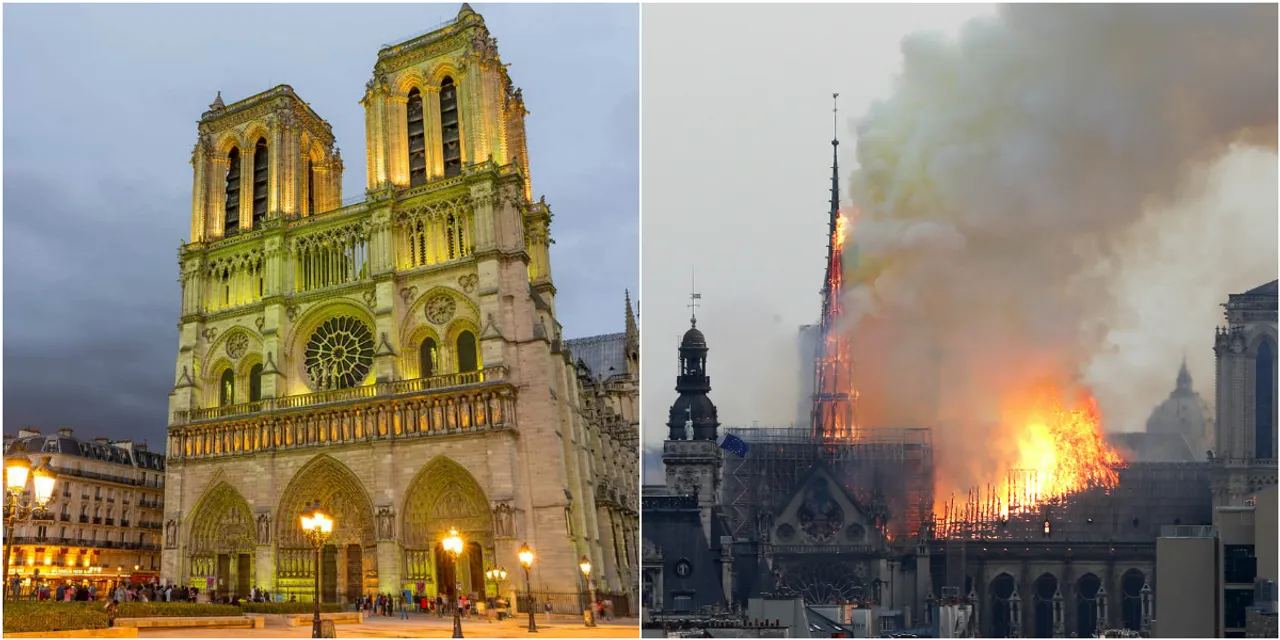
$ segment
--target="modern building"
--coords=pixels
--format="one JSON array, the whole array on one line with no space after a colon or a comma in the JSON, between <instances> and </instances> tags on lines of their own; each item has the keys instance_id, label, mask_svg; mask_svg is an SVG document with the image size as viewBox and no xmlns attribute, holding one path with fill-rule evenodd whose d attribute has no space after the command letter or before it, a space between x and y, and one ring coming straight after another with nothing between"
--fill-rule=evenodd
<instances>
[{"instance_id":1,"label":"modern building","mask_svg":"<svg viewBox=\"0 0 1280 640\"><path fill-rule=\"evenodd\" d=\"M164 508L165 460L162 453L148 451L146 444L100 438L92 440L75 438L70 428L46 435L34 429L21 429L15 437L5 436L5 457L27 457L35 467L46 459L57 475L54 495L45 517L16 524L11 542L13 546L9 580L18 579L23 590L44 583L52 585L65 581L95 585L100 592L114 582L147 583L160 577L160 538Z\"/></svg>"},{"instance_id":2,"label":"modern building","mask_svg":"<svg viewBox=\"0 0 1280 640\"><path fill-rule=\"evenodd\" d=\"M534 199L525 129L525 104L481 16L464 4L453 20L419 37L381 49L364 92L367 190L358 203L343 204L341 159L332 129L291 87L282 85L228 105L219 96L200 119L195 149L191 239L179 252L182 312L170 412L163 576L224 595L247 593L251 586L310 600L315 572L321 572L324 601L348 601L364 593L409 590L427 595L497 594L499 588L523 588L523 579L501 586L486 580L485 570L501 566L518 575L517 549L526 542L534 551L533 590L576 610L585 586L578 559L588 557L599 592L618 600L638 590L638 327L628 307L624 333L567 341L559 318L549 255L551 210L545 198ZM298 517L316 501L337 521L317 567ZM455 562L440 543L455 528L466 548Z\"/></svg>"}]
</instances>

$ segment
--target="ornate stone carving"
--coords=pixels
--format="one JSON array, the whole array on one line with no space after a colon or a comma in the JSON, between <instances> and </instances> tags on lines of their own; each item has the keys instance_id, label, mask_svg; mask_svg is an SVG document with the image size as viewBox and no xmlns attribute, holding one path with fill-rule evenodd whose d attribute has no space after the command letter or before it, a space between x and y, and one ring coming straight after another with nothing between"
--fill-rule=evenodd
<instances>
[{"instance_id":1,"label":"ornate stone carving","mask_svg":"<svg viewBox=\"0 0 1280 640\"><path fill-rule=\"evenodd\" d=\"M227 339L226 346L226 352L228 357L234 361L240 359L245 353L247 349L249 340L247 335L242 332L236 332Z\"/></svg>"},{"instance_id":2,"label":"ornate stone carving","mask_svg":"<svg viewBox=\"0 0 1280 640\"><path fill-rule=\"evenodd\" d=\"M375 308L377 299L376 291L372 290L364 292L363 297L367 307L368 306L371 309Z\"/></svg>"},{"instance_id":3,"label":"ornate stone carving","mask_svg":"<svg viewBox=\"0 0 1280 640\"><path fill-rule=\"evenodd\" d=\"M413 299L417 297L417 290L416 286L412 286L400 290L400 295L402 300L406 306L410 304Z\"/></svg>"},{"instance_id":4,"label":"ornate stone carving","mask_svg":"<svg viewBox=\"0 0 1280 640\"><path fill-rule=\"evenodd\" d=\"M259 545L269 545L271 541L271 523L270 516L264 513L259 515L257 521L257 540Z\"/></svg>"},{"instance_id":5,"label":"ornate stone carving","mask_svg":"<svg viewBox=\"0 0 1280 640\"><path fill-rule=\"evenodd\" d=\"M393 510L389 507L380 507L377 514L377 540L390 540L394 539L394 522L395 518Z\"/></svg>"},{"instance_id":6,"label":"ornate stone carving","mask_svg":"<svg viewBox=\"0 0 1280 640\"><path fill-rule=\"evenodd\" d=\"M457 304L453 297L446 294L437 294L427 301L425 308L425 314L427 319L431 322L437 325L443 325L453 318L456 312Z\"/></svg>"},{"instance_id":7,"label":"ornate stone carving","mask_svg":"<svg viewBox=\"0 0 1280 640\"><path fill-rule=\"evenodd\" d=\"M289 320L294 321L299 313L299 308L297 304L289 303L286 306L286 314Z\"/></svg>"},{"instance_id":8,"label":"ornate stone carving","mask_svg":"<svg viewBox=\"0 0 1280 640\"><path fill-rule=\"evenodd\" d=\"M264 332L265 322L265 317L259 317L255 319L255 324L260 334Z\"/></svg>"},{"instance_id":9,"label":"ornate stone carving","mask_svg":"<svg viewBox=\"0 0 1280 640\"><path fill-rule=\"evenodd\" d=\"M174 519L169 519L165 525L165 548L172 549L177 547L176 523Z\"/></svg>"},{"instance_id":10,"label":"ornate stone carving","mask_svg":"<svg viewBox=\"0 0 1280 640\"><path fill-rule=\"evenodd\" d=\"M316 391L356 387L363 382L372 367L375 346L372 334L364 323L350 316L337 316L326 321L315 330L307 344L305 358L305 366L313 387Z\"/></svg>"},{"instance_id":11,"label":"ornate stone carving","mask_svg":"<svg viewBox=\"0 0 1280 640\"><path fill-rule=\"evenodd\" d=\"M473 292L478 282L478 276L475 274L469 274L458 277L458 284L465 293L469 293Z\"/></svg>"},{"instance_id":12,"label":"ornate stone carving","mask_svg":"<svg viewBox=\"0 0 1280 640\"><path fill-rule=\"evenodd\" d=\"M216 328L211 327L204 330L203 335L206 340L211 342L216 339L218 332Z\"/></svg>"},{"instance_id":13,"label":"ornate stone carving","mask_svg":"<svg viewBox=\"0 0 1280 640\"><path fill-rule=\"evenodd\" d=\"M493 510L494 533L495 537L502 538L506 538L515 537L516 534L514 524L514 511L508 502L500 502Z\"/></svg>"}]
</instances>

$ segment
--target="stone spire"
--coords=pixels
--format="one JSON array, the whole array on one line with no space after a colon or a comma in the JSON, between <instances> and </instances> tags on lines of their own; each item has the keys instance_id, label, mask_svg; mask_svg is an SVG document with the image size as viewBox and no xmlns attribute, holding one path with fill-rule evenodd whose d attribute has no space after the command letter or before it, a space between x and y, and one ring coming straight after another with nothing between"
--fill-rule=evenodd
<instances>
[{"instance_id":1,"label":"stone spire","mask_svg":"<svg viewBox=\"0 0 1280 640\"><path fill-rule=\"evenodd\" d=\"M225 108L225 104L221 96L220 90L218 91L215 99L209 106L210 111L214 111Z\"/></svg>"},{"instance_id":2,"label":"stone spire","mask_svg":"<svg viewBox=\"0 0 1280 640\"><path fill-rule=\"evenodd\" d=\"M627 354L638 353L638 347L639 333L636 319L629 294L629 290L625 290L625 349Z\"/></svg>"},{"instance_id":3,"label":"stone spire","mask_svg":"<svg viewBox=\"0 0 1280 640\"><path fill-rule=\"evenodd\" d=\"M1190 395L1192 392L1192 380L1187 367L1186 356L1184 354L1181 366L1177 376L1176 386L1174 395Z\"/></svg>"}]
</instances>

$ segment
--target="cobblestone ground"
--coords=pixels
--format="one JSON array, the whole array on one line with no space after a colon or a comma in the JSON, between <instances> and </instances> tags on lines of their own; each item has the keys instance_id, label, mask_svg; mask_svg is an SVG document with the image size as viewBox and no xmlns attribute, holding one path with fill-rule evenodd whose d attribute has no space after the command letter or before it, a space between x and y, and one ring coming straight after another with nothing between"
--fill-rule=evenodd
<instances>
[{"instance_id":1,"label":"cobblestone ground","mask_svg":"<svg viewBox=\"0 0 1280 640\"><path fill-rule=\"evenodd\" d=\"M462 619L463 635L468 638L531 638L535 640L545 638L639 638L639 621L633 617L599 622L595 628L587 628L580 619L567 616L556 616L549 621L544 615L537 619L538 633L532 634L527 631L527 617L496 622L480 618ZM336 629L338 638L449 638L452 634L452 619L447 617L439 618L433 615L411 614L409 620L402 620L397 617L370 616L361 624L337 624ZM139 632L139 638L310 638L311 626L288 627L280 617L268 616L266 627L261 629L169 629L143 630Z\"/></svg>"}]
</instances>

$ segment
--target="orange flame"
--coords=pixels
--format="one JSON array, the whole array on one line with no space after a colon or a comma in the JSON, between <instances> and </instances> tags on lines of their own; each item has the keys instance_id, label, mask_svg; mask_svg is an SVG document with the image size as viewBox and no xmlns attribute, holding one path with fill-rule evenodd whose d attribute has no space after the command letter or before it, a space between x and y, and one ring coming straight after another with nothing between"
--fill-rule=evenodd
<instances>
[{"instance_id":1,"label":"orange flame","mask_svg":"<svg viewBox=\"0 0 1280 640\"><path fill-rule=\"evenodd\" d=\"M1093 486L1113 486L1117 479L1116 466L1123 463L1122 457L1104 439L1096 399L1086 395L1070 406L1065 405L1056 389L1044 386L1034 392L1028 403L1011 407L1010 416L1024 427L1013 434L1018 453L1017 461L1013 468L1036 471L1032 493L1042 499L1053 499L1079 492Z\"/></svg>"},{"instance_id":2,"label":"orange flame","mask_svg":"<svg viewBox=\"0 0 1280 640\"><path fill-rule=\"evenodd\" d=\"M834 241L836 249L842 249L851 228L851 224L848 218L842 212L837 216L836 227L834 234Z\"/></svg>"}]
</instances>

